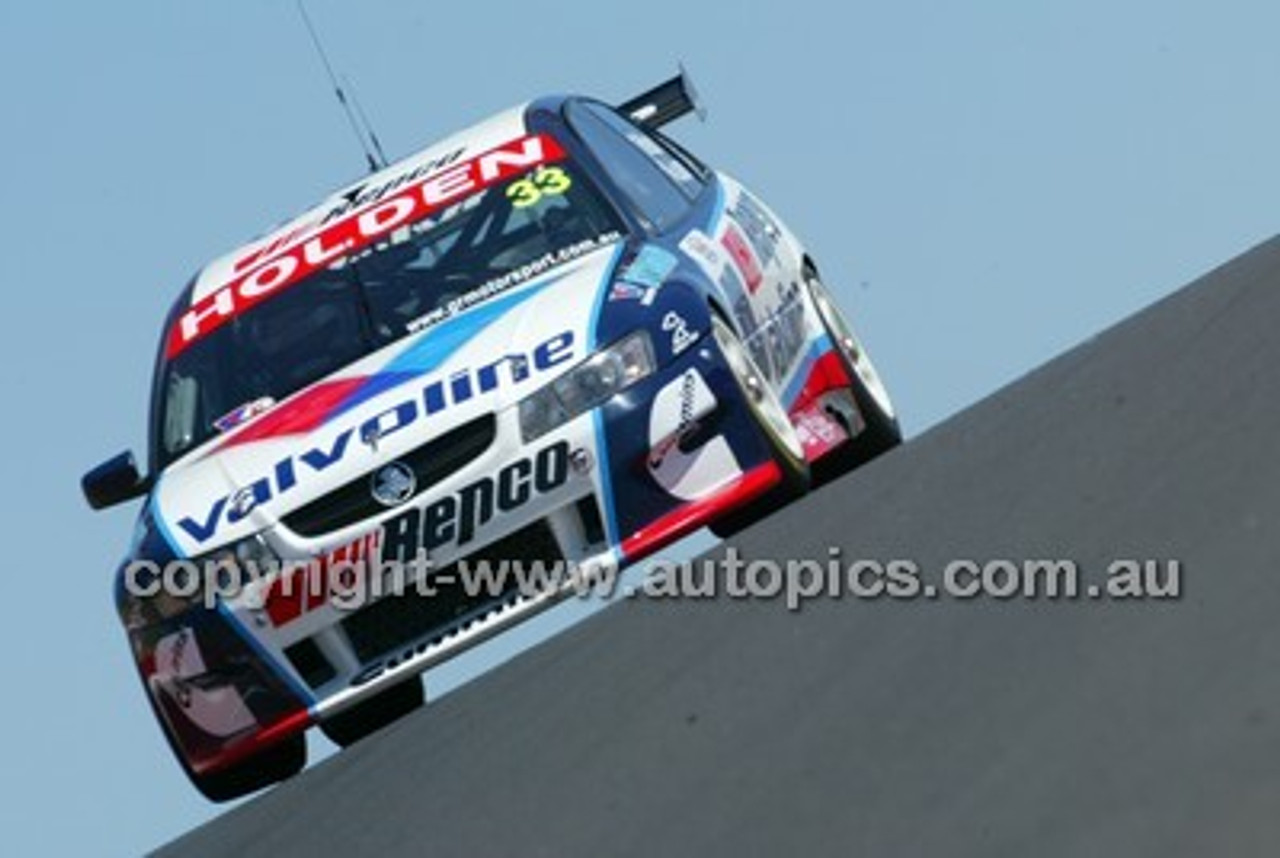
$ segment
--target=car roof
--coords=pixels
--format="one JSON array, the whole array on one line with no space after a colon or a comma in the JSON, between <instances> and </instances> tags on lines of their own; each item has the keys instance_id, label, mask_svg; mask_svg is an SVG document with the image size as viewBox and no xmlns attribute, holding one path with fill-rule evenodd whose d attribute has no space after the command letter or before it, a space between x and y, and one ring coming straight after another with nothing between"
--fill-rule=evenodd
<instances>
[{"instance_id":1,"label":"car roof","mask_svg":"<svg viewBox=\"0 0 1280 858\"><path fill-rule=\"evenodd\" d=\"M253 261L292 245L310 236L324 223L339 213L348 214L376 201L384 194L459 160L464 160L527 134L525 118L529 104L525 103L507 110L418 151L332 193L304 213L273 228L261 236L206 264L196 275L189 289L186 303L193 305L221 289L249 267Z\"/></svg>"}]
</instances>

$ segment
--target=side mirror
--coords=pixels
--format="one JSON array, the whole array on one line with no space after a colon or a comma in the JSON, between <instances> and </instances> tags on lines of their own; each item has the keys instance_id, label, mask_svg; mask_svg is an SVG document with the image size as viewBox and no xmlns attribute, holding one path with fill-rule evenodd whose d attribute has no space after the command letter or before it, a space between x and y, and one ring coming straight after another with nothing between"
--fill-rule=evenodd
<instances>
[{"instance_id":1,"label":"side mirror","mask_svg":"<svg viewBox=\"0 0 1280 858\"><path fill-rule=\"evenodd\" d=\"M123 452L85 474L82 480L82 489L90 507L98 511L144 495L150 489L151 480L142 477L139 473L134 456L131 452Z\"/></svg>"}]
</instances>

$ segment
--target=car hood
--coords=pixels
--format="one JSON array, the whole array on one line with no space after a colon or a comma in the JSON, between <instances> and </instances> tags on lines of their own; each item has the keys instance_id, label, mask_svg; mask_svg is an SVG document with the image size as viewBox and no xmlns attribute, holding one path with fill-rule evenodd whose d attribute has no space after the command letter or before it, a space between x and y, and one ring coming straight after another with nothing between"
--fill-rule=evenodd
<instances>
[{"instance_id":1,"label":"car hood","mask_svg":"<svg viewBox=\"0 0 1280 858\"><path fill-rule=\"evenodd\" d=\"M506 290L396 342L291 396L261 415L192 451L164 471L152 495L152 514L170 544L180 556L197 556L272 526L291 511L473 418L502 410L565 371L589 353L595 322L620 247L609 244Z\"/></svg>"}]
</instances>

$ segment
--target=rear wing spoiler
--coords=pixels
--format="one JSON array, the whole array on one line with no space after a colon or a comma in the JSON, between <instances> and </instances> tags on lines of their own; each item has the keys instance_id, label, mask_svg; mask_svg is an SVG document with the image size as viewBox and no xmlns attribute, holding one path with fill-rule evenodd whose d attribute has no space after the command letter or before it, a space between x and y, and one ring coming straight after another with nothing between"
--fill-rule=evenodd
<instances>
[{"instance_id":1,"label":"rear wing spoiler","mask_svg":"<svg viewBox=\"0 0 1280 858\"><path fill-rule=\"evenodd\" d=\"M681 64L677 75L649 90L619 105L618 110L640 125L648 129L657 129L692 112L701 120L705 120L706 110L688 74Z\"/></svg>"}]
</instances>

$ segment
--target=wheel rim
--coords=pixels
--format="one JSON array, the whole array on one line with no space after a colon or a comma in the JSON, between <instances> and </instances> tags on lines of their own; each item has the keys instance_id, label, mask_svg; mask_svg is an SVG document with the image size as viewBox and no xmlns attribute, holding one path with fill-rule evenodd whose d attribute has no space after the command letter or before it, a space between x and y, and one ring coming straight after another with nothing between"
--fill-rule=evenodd
<instances>
[{"instance_id":1,"label":"wheel rim","mask_svg":"<svg viewBox=\"0 0 1280 858\"><path fill-rule=\"evenodd\" d=\"M885 417L893 420L895 413L891 400L872 361L849 324L835 308L824 285L820 281L810 278L809 283L814 302L824 325L857 374L860 382Z\"/></svg>"},{"instance_id":2,"label":"wheel rim","mask_svg":"<svg viewBox=\"0 0 1280 858\"><path fill-rule=\"evenodd\" d=\"M741 389L748 406L771 436L784 447L793 460L803 460L803 447L786 411L773 390L764 380L763 375L734 332L719 318L713 318L713 331L715 338Z\"/></svg>"}]
</instances>

